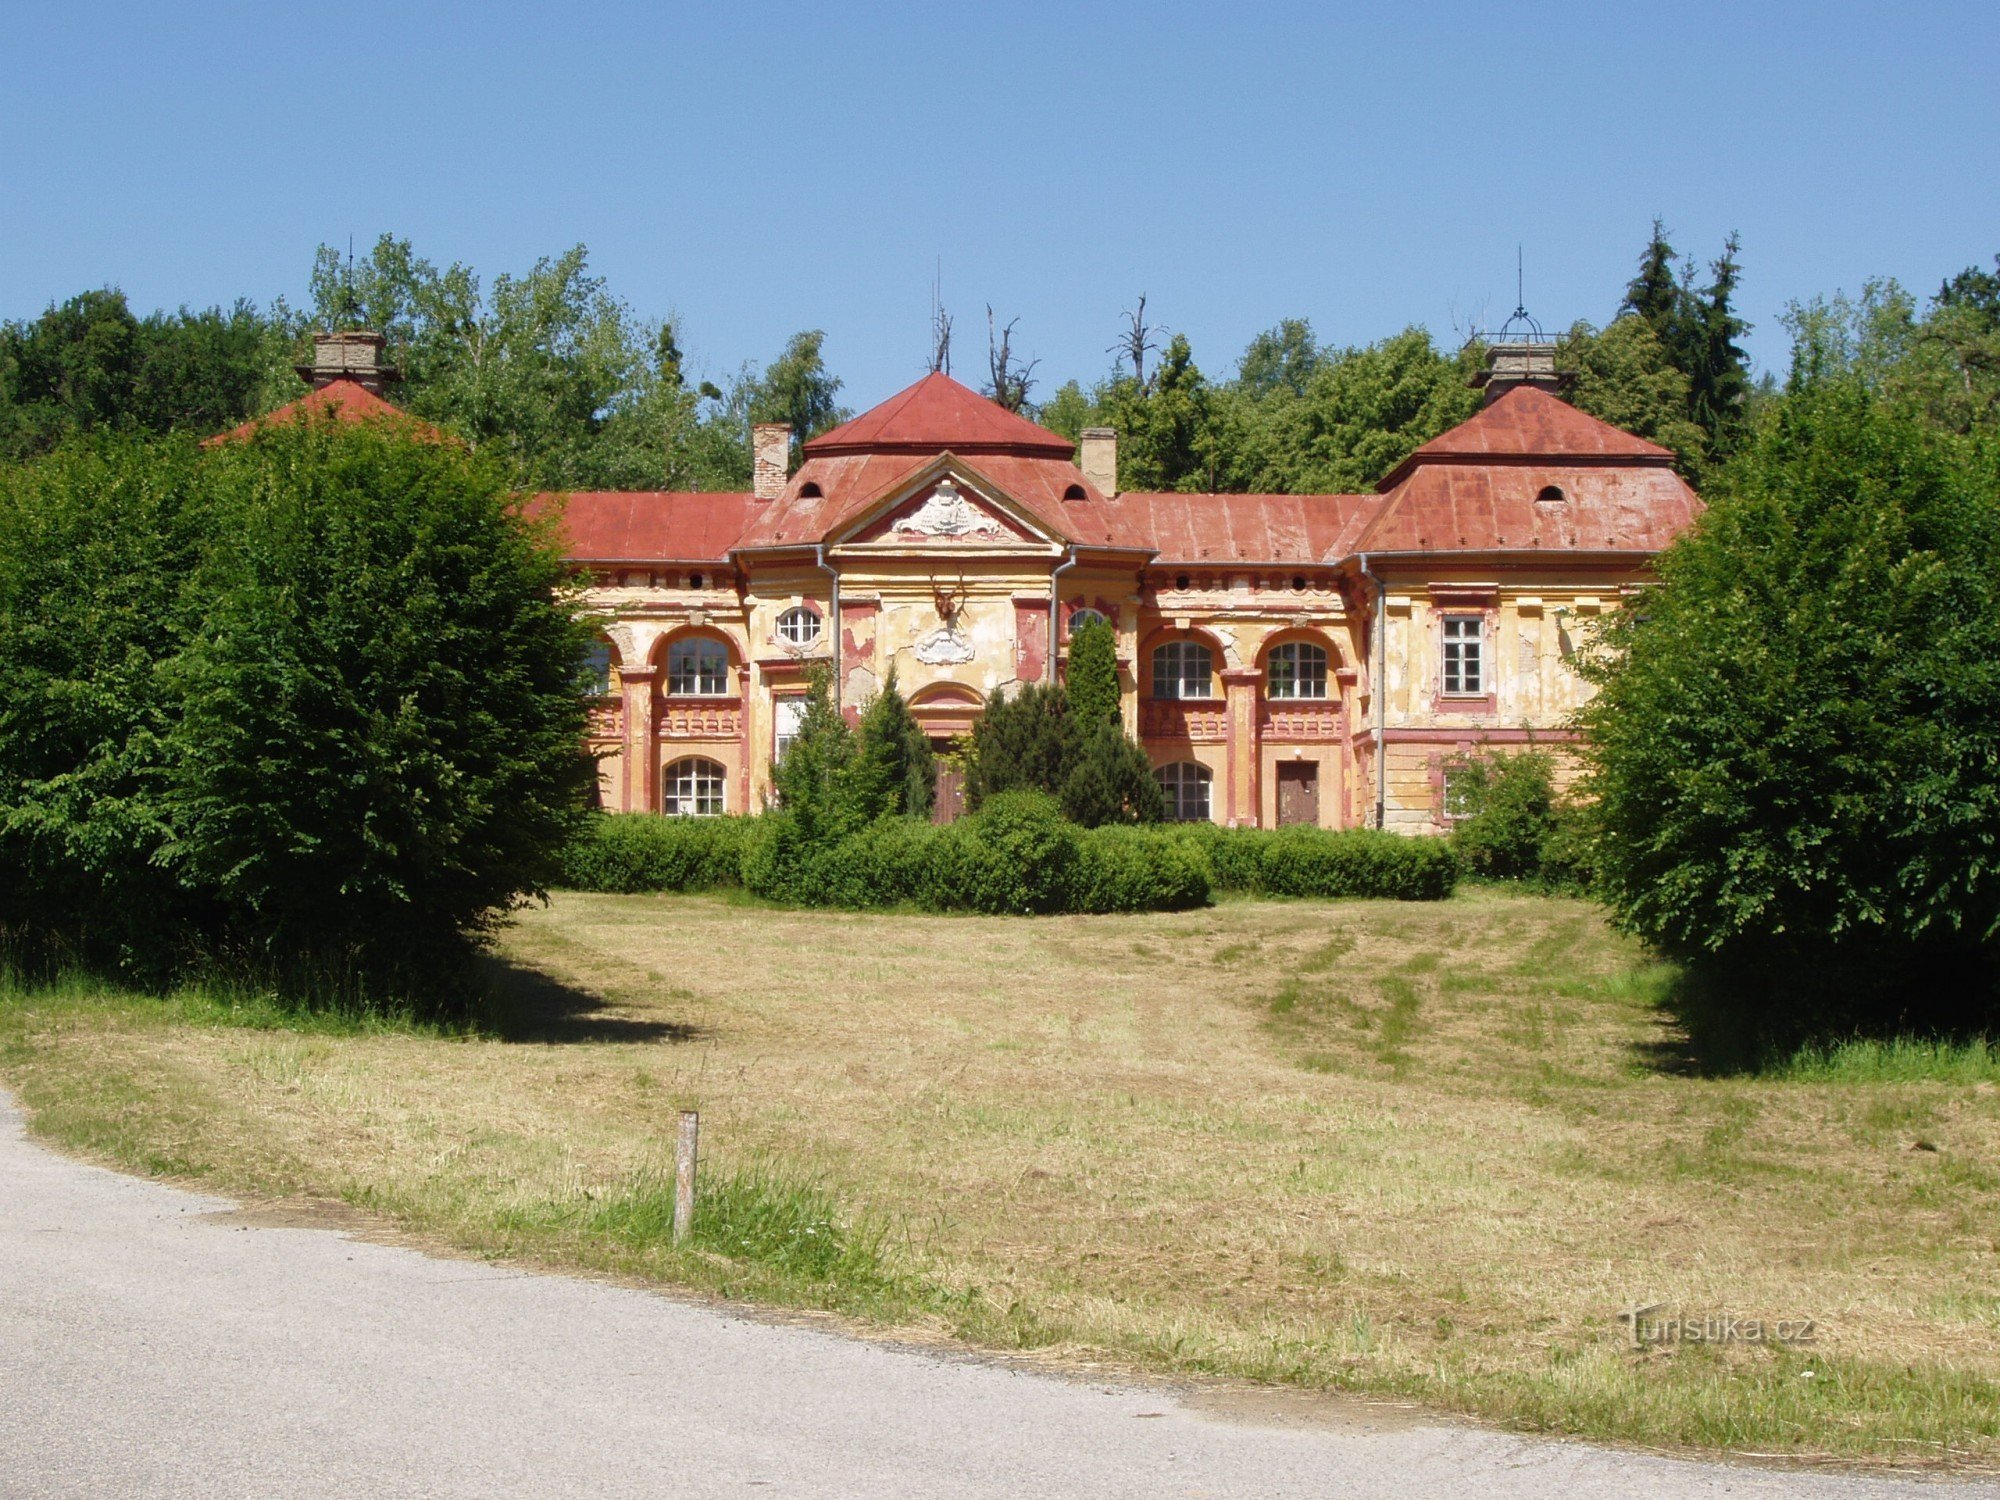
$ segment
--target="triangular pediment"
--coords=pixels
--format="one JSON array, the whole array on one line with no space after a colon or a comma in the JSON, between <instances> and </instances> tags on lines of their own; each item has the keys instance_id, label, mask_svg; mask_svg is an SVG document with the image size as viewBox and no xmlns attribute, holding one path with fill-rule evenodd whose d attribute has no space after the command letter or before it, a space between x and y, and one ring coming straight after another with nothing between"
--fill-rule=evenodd
<instances>
[{"instance_id":1,"label":"triangular pediment","mask_svg":"<svg viewBox=\"0 0 2000 1500\"><path fill-rule=\"evenodd\" d=\"M829 540L844 545L892 546L916 549L993 548L1042 550L1059 544L1025 510L983 476L950 455L942 455L872 505Z\"/></svg>"}]
</instances>

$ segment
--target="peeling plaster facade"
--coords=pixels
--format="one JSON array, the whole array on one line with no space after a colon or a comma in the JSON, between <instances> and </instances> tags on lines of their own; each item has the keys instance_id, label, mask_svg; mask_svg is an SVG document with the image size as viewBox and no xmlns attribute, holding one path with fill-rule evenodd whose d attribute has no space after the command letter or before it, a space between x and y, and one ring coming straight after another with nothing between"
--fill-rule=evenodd
<instances>
[{"instance_id":1,"label":"peeling plaster facade","mask_svg":"<svg viewBox=\"0 0 2000 1500\"><path fill-rule=\"evenodd\" d=\"M583 494L545 499L561 516L613 659L610 688L592 712L603 805L614 810L669 810L678 775L696 761L720 770L726 811L756 811L770 799L770 764L813 662L833 664L842 709L853 719L893 670L915 713L942 746L968 732L987 693L1060 677L1076 612L1098 611L1117 631L1126 724L1158 767L1199 766L1211 820L1252 827L1295 821L1429 833L1447 828L1447 773L1475 752L1566 741L1565 723L1588 689L1568 666L1593 620L1648 583L1652 556L1701 508L1663 451L1561 403L1545 352L1533 349L1493 378L1482 413L1413 455L1370 496L1270 496L1110 494L1099 432L1087 474L1068 443L937 374L807 445L798 473L761 465L759 495ZM675 646L697 639L719 644L728 660L724 681L674 681ZM1324 654L1325 675L1296 697L1274 660L1301 647ZM1209 670L1156 681L1174 643L1205 649Z\"/></svg>"}]
</instances>

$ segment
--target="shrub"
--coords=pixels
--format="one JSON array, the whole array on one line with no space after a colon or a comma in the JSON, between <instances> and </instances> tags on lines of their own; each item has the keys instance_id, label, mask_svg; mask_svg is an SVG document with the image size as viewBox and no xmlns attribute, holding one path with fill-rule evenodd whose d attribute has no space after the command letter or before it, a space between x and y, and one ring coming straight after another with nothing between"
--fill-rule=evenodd
<instances>
[{"instance_id":1,"label":"shrub","mask_svg":"<svg viewBox=\"0 0 2000 1500\"><path fill-rule=\"evenodd\" d=\"M1190 909L1208 904L1212 892L1209 865L1199 849L1161 829L1106 826L1085 831L1078 838L1079 855L1072 883L1071 910L1090 913L1136 912Z\"/></svg>"},{"instance_id":2,"label":"shrub","mask_svg":"<svg viewBox=\"0 0 2000 1500\"><path fill-rule=\"evenodd\" d=\"M1438 901L1453 891L1461 867L1446 840L1411 837L1370 829L1329 830L1297 825L1274 830L1224 829L1209 823L1179 825L1176 833L1206 855L1215 888L1246 893L1331 899L1362 898Z\"/></svg>"},{"instance_id":3,"label":"shrub","mask_svg":"<svg viewBox=\"0 0 2000 1500\"><path fill-rule=\"evenodd\" d=\"M927 822L907 817L885 818L814 854L808 868L809 876L805 897L810 904L855 909L875 908L927 902L940 830Z\"/></svg>"},{"instance_id":4,"label":"shrub","mask_svg":"<svg viewBox=\"0 0 2000 1500\"><path fill-rule=\"evenodd\" d=\"M978 813L940 830L923 900L936 909L999 913L1045 913L1069 909L1070 885L1078 859L1078 830L1064 820L1054 799L1040 792L1008 792L989 797Z\"/></svg>"},{"instance_id":5,"label":"shrub","mask_svg":"<svg viewBox=\"0 0 2000 1500\"><path fill-rule=\"evenodd\" d=\"M1546 847L1555 834L1558 820L1553 757L1541 750L1513 754L1479 756L1454 774L1454 789L1462 798L1463 813L1452 830L1451 843L1468 873L1497 879L1531 879L1543 875Z\"/></svg>"},{"instance_id":6,"label":"shrub","mask_svg":"<svg viewBox=\"0 0 2000 1500\"><path fill-rule=\"evenodd\" d=\"M571 889L620 893L703 890L739 884L751 820L742 817L668 818L645 814L598 814L591 815L565 850L561 882Z\"/></svg>"}]
</instances>

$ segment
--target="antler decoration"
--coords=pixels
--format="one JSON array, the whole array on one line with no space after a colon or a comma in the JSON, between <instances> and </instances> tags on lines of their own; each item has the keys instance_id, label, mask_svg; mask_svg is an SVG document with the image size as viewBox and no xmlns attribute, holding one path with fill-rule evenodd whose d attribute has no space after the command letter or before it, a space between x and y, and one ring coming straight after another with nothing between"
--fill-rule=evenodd
<instances>
[{"instance_id":1,"label":"antler decoration","mask_svg":"<svg viewBox=\"0 0 2000 1500\"><path fill-rule=\"evenodd\" d=\"M947 627L953 626L968 597L968 590L962 572L955 587L941 582L933 574L931 581L935 606L940 619Z\"/></svg>"}]
</instances>

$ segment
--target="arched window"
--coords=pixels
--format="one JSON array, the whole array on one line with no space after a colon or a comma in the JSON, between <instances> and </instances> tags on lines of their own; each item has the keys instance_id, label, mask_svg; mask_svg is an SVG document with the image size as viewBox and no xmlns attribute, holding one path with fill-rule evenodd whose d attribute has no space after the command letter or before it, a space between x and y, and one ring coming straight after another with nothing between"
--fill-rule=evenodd
<instances>
[{"instance_id":1,"label":"arched window","mask_svg":"<svg viewBox=\"0 0 2000 1500\"><path fill-rule=\"evenodd\" d=\"M800 499L814 499L823 498L823 493L820 484L809 481L802 484L798 493Z\"/></svg>"},{"instance_id":2,"label":"arched window","mask_svg":"<svg viewBox=\"0 0 2000 1500\"><path fill-rule=\"evenodd\" d=\"M1212 776L1208 768L1193 762L1177 762L1157 768L1154 774L1165 796L1168 820L1179 822L1210 821L1210 795Z\"/></svg>"},{"instance_id":3,"label":"arched window","mask_svg":"<svg viewBox=\"0 0 2000 1500\"><path fill-rule=\"evenodd\" d=\"M1328 658L1324 647L1309 642L1287 642L1272 648L1268 658L1267 694L1270 699L1325 699L1328 695L1327 684Z\"/></svg>"},{"instance_id":4,"label":"arched window","mask_svg":"<svg viewBox=\"0 0 2000 1500\"><path fill-rule=\"evenodd\" d=\"M811 609L801 606L788 609L779 615L777 622L777 632L779 639L787 645L804 647L815 644L821 636L821 618Z\"/></svg>"},{"instance_id":5,"label":"arched window","mask_svg":"<svg viewBox=\"0 0 2000 1500\"><path fill-rule=\"evenodd\" d=\"M726 773L722 764L703 758L690 758L675 762L667 768L664 789L664 812L670 816L715 816L724 813Z\"/></svg>"},{"instance_id":6,"label":"arched window","mask_svg":"<svg viewBox=\"0 0 2000 1500\"><path fill-rule=\"evenodd\" d=\"M669 648L668 693L674 696L722 696L730 692L728 654L722 643L708 638L695 637L677 641Z\"/></svg>"},{"instance_id":7,"label":"arched window","mask_svg":"<svg viewBox=\"0 0 2000 1500\"><path fill-rule=\"evenodd\" d=\"M613 653L609 641L597 640L586 646L579 668L583 691L590 695L600 697L608 695L613 691L612 671Z\"/></svg>"},{"instance_id":8,"label":"arched window","mask_svg":"<svg viewBox=\"0 0 2000 1500\"><path fill-rule=\"evenodd\" d=\"M1069 631L1072 637L1084 626L1095 623L1110 624L1109 619L1104 613L1093 608L1083 607L1073 611L1069 621Z\"/></svg>"},{"instance_id":9,"label":"arched window","mask_svg":"<svg viewBox=\"0 0 2000 1500\"><path fill-rule=\"evenodd\" d=\"M1213 696L1212 683L1213 659L1209 647L1192 641L1169 641L1154 649L1152 660L1152 696L1161 699L1204 699Z\"/></svg>"},{"instance_id":10,"label":"arched window","mask_svg":"<svg viewBox=\"0 0 2000 1500\"><path fill-rule=\"evenodd\" d=\"M1087 497L1086 492L1081 485L1071 484L1065 488L1062 498L1066 501L1084 501Z\"/></svg>"}]
</instances>

